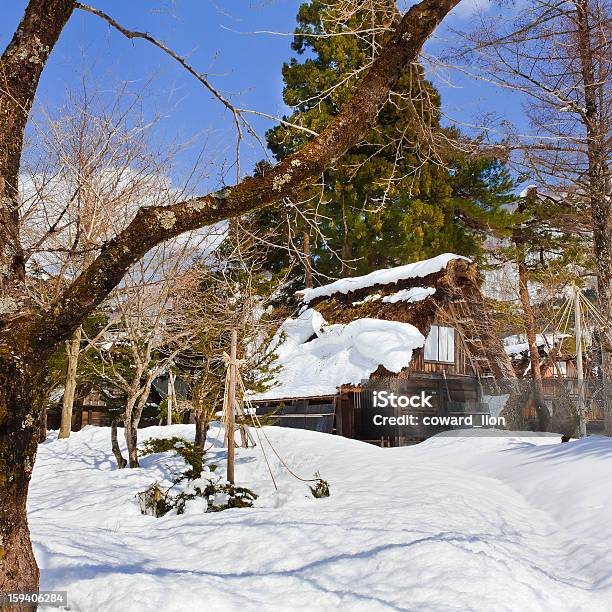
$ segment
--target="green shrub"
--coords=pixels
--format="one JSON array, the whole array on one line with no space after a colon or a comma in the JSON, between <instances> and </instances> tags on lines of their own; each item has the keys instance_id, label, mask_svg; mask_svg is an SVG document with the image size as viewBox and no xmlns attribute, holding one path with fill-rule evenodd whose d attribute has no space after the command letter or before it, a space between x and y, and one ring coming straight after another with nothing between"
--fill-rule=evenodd
<instances>
[{"instance_id":1,"label":"green shrub","mask_svg":"<svg viewBox=\"0 0 612 612\"><path fill-rule=\"evenodd\" d=\"M204 450L196 447L194 443L180 437L175 436L170 438L153 438L144 442L142 446L142 456L172 451L181 456L190 467L188 470L182 473L180 480L195 480L201 476L204 466ZM216 470L216 464L206 466L212 473Z\"/></svg>"},{"instance_id":2,"label":"green shrub","mask_svg":"<svg viewBox=\"0 0 612 612\"><path fill-rule=\"evenodd\" d=\"M142 514L160 517L173 510L178 514L184 514L187 502L199 498L206 499L206 512L216 512L232 508L240 508L251 507L257 496L254 492L247 488L208 479L205 486L196 485L176 495L169 493L172 488L182 482L191 483L200 478L205 466L211 472L215 471L217 466L213 464L204 465L204 451L183 438L174 436L170 438L152 438L142 444L142 456L172 451L184 459L189 468L181 473L175 478L171 487L164 492L156 482L137 496ZM219 503L218 496L225 496L223 503Z\"/></svg>"},{"instance_id":3,"label":"green shrub","mask_svg":"<svg viewBox=\"0 0 612 612\"><path fill-rule=\"evenodd\" d=\"M239 508L252 507L254 501L258 496L249 489L245 487L238 487L232 484L215 482L209 480L207 485L203 488L195 486L193 492L184 492L176 496L174 506L178 515L184 513L186 502L198 498L202 498L206 500L207 506L206 512L217 512L231 508ZM228 498L222 504L216 503L218 495L224 495Z\"/></svg>"}]
</instances>

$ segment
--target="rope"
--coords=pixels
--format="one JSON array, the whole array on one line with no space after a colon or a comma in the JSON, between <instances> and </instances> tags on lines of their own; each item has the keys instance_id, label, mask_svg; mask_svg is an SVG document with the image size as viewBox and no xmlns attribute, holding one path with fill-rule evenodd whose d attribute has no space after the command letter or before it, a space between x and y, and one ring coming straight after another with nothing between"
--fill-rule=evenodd
<instances>
[{"instance_id":1,"label":"rope","mask_svg":"<svg viewBox=\"0 0 612 612\"><path fill-rule=\"evenodd\" d=\"M278 487L269 461L259 433L261 431L270 448L281 464L293 477L302 482L308 483L313 482L320 482L321 478L316 477L311 479L302 478L293 471L279 454L268 437L248 397L246 388L240 372L240 367L245 361L237 359L232 362L231 358L227 353L223 352L222 357L227 367L226 371L224 395L223 403L224 423L226 434L226 439L228 444L234 443L234 432L228 432L228 410L234 410L234 406L229 407L229 398L228 391L230 379L229 368L230 364L235 366L236 370L236 378L241 390L243 399L249 409L249 414L267 467L276 491L278 491Z\"/></svg>"},{"instance_id":2,"label":"rope","mask_svg":"<svg viewBox=\"0 0 612 612\"><path fill-rule=\"evenodd\" d=\"M612 340L612 336L610 334L610 329L605 328L611 328L611 323L605 319L605 317L599 312L595 306L587 297L580 293L580 297L586 306L591 312L592 316L594 316L598 323L604 327L604 331L609 340Z\"/></svg>"},{"instance_id":3,"label":"rope","mask_svg":"<svg viewBox=\"0 0 612 612\"><path fill-rule=\"evenodd\" d=\"M221 431L221 429L219 429L217 433L217 435L213 443L210 444L204 451L204 453L206 453L213 448L214 448L215 444L219 439Z\"/></svg>"},{"instance_id":4,"label":"rope","mask_svg":"<svg viewBox=\"0 0 612 612\"><path fill-rule=\"evenodd\" d=\"M261 450L273 483L276 491L278 491L278 487L275 479L269 462L258 431L258 427L254 427L255 431ZM250 415L254 424L256 423Z\"/></svg>"},{"instance_id":5,"label":"rope","mask_svg":"<svg viewBox=\"0 0 612 612\"><path fill-rule=\"evenodd\" d=\"M248 398L246 388L240 372L237 370L237 379L240 385L243 395L243 397L249 408L250 415L257 433L259 429L268 443L271 449L283 467L295 478L300 481L308 483L309 482L317 482L321 480L320 478L305 479L296 474L287 464L283 458L278 453L268 437L257 415L254 411L252 404ZM265 458L265 452L262 444L262 450Z\"/></svg>"}]
</instances>

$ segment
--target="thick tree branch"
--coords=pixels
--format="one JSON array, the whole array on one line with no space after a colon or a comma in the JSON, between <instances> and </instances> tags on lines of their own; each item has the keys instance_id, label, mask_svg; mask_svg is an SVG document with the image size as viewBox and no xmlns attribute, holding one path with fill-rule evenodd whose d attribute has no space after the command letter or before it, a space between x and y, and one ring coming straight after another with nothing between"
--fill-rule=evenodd
<instances>
[{"instance_id":1,"label":"thick tree branch","mask_svg":"<svg viewBox=\"0 0 612 612\"><path fill-rule=\"evenodd\" d=\"M74 0L30 0L23 17L11 41L0 58L0 293L9 293L13 275L20 281L25 278L25 260L19 237L18 190L18 175L25 128L41 75L47 60L74 8Z\"/></svg>"},{"instance_id":2,"label":"thick tree branch","mask_svg":"<svg viewBox=\"0 0 612 612\"><path fill-rule=\"evenodd\" d=\"M142 208L125 230L103 248L96 260L66 291L56 303L38 317L32 331L41 348L67 338L79 324L109 293L119 282L128 269L149 250L156 245L187 231L202 227L270 205L290 195L307 181L321 173L365 134L381 106L398 80L417 58L423 45L436 27L459 0L423 0L406 13L352 96L338 115L318 137L263 175L247 178L231 188L166 207Z\"/></svg>"}]
</instances>

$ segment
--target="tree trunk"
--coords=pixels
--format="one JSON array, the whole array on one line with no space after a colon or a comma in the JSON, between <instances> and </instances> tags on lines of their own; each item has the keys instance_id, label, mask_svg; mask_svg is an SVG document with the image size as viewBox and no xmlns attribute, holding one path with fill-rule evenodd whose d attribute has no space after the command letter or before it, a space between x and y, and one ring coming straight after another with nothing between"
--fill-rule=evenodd
<instances>
[{"instance_id":1,"label":"tree trunk","mask_svg":"<svg viewBox=\"0 0 612 612\"><path fill-rule=\"evenodd\" d=\"M136 404L138 400L140 392L140 388L134 382L126 399L126 409L124 415L124 435L127 447L128 457L128 466L131 468L139 468L137 449L137 424L134 428L134 415ZM141 380L138 374L135 381Z\"/></svg>"},{"instance_id":2,"label":"tree trunk","mask_svg":"<svg viewBox=\"0 0 612 612\"><path fill-rule=\"evenodd\" d=\"M313 287L313 279L312 266L311 251L310 236L307 230L303 234L304 267L305 269L305 288L309 289Z\"/></svg>"},{"instance_id":3,"label":"tree trunk","mask_svg":"<svg viewBox=\"0 0 612 612\"><path fill-rule=\"evenodd\" d=\"M46 400L41 409L40 425L39 432L39 444L45 441L47 437L47 431L48 433L47 424L47 405Z\"/></svg>"},{"instance_id":4,"label":"tree trunk","mask_svg":"<svg viewBox=\"0 0 612 612\"><path fill-rule=\"evenodd\" d=\"M524 323L529 351L531 370L531 376L534 384L533 386L534 398L538 420L538 427L540 431L548 431L550 423L550 413L545 404L540 363L539 349L537 343L536 323L534 314L530 299L528 288L528 282L527 267L524 260L518 262L518 272L519 294L524 316Z\"/></svg>"},{"instance_id":5,"label":"tree trunk","mask_svg":"<svg viewBox=\"0 0 612 612\"><path fill-rule=\"evenodd\" d=\"M128 450L128 462L130 468L139 468L137 443L138 445L138 428L142 413L149 395L153 378L153 373L149 370L145 384L136 391L132 396L128 396L124 421L125 433L125 437Z\"/></svg>"},{"instance_id":6,"label":"tree trunk","mask_svg":"<svg viewBox=\"0 0 612 612\"><path fill-rule=\"evenodd\" d=\"M66 342L67 360L68 358L65 386L63 398L60 429L58 438L69 438L72 427L72 418L74 401L77 382L77 375L78 361L82 331L81 325L79 326L71 339Z\"/></svg>"},{"instance_id":7,"label":"tree trunk","mask_svg":"<svg viewBox=\"0 0 612 612\"><path fill-rule=\"evenodd\" d=\"M194 442L195 446L201 450L204 449L207 437L209 427L211 411L205 407L204 401L206 396L206 387L204 381L205 379L203 375L204 380L201 380L196 386L193 398L193 402L195 426L195 438Z\"/></svg>"},{"instance_id":8,"label":"tree trunk","mask_svg":"<svg viewBox=\"0 0 612 612\"><path fill-rule=\"evenodd\" d=\"M111 422L111 441L112 451L116 459L119 470L126 467L127 463L121 452L118 440L117 426L118 418L113 418Z\"/></svg>"},{"instance_id":9,"label":"tree trunk","mask_svg":"<svg viewBox=\"0 0 612 612\"><path fill-rule=\"evenodd\" d=\"M137 446L138 442L137 435L137 425L135 425L132 414L128 416L126 412L126 417L124 423L125 438L128 452L128 464L130 468L138 468L139 466Z\"/></svg>"},{"instance_id":10,"label":"tree trunk","mask_svg":"<svg viewBox=\"0 0 612 612\"><path fill-rule=\"evenodd\" d=\"M203 450L206 442L209 426L210 421L204 414L200 413L196 413L195 418L195 423L196 427L194 444L198 449Z\"/></svg>"},{"instance_id":11,"label":"tree trunk","mask_svg":"<svg viewBox=\"0 0 612 612\"><path fill-rule=\"evenodd\" d=\"M40 417L44 399L45 379L44 358L21 355L17 360L13 356L19 353L15 349L8 351L9 357L0 356L0 591L38 591L39 573L31 545L26 512L26 502L29 484L34 464L40 428Z\"/></svg>"},{"instance_id":12,"label":"tree trunk","mask_svg":"<svg viewBox=\"0 0 612 612\"><path fill-rule=\"evenodd\" d=\"M25 128L41 75L47 59L75 6L74 0L30 0L20 24L0 59L0 334L5 335L5 320L14 316L28 300L24 300L25 258L21 243L18 194L19 173ZM0 591L38 591L39 573L32 549L27 521L26 500L40 432L40 421L45 385L45 369L52 342L33 350L20 350L12 345L27 337L29 325L23 323L0 340Z\"/></svg>"}]
</instances>

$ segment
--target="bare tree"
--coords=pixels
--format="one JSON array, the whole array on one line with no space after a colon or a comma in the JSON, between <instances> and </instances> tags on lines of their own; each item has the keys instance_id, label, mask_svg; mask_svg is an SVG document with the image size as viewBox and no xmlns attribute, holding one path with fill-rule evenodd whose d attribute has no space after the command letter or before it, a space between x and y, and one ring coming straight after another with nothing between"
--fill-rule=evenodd
<instances>
[{"instance_id":1,"label":"bare tree","mask_svg":"<svg viewBox=\"0 0 612 612\"><path fill-rule=\"evenodd\" d=\"M514 160L539 183L561 199L570 191L590 213L594 255L598 285L599 304L609 330L612 320L612 198L609 166L612 101L610 94L610 77L612 66L612 55L610 51L610 4L608 0L564 0L560 2L536 0L505 19L483 17L479 28L464 35L469 43L465 56L471 60L472 67L463 70L498 86L520 92L523 96L526 112L532 131L526 135L514 130L506 134L508 146L518 152ZM612 380L612 348L604 342L602 359L605 379ZM612 435L612 411L607 411L607 432Z\"/></svg>"},{"instance_id":2,"label":"bare tree","mask_svg":"<svg viewBox=\"0 0 612 612\"><path fill-rule=\"evenodd\" d=\"M0 462L2 466L0 508L0 590L37 590L38 570L31 546L26 513L27 492L36 454L39 418L45 383L45 363L59 344L69 338L83 321L109 294L133 265L155 246L184 232L280 202L307 181L318 175L363 135L399 78L410 68L428 37L459 0L423 0L393 22L387 40L337 117L305 146L284 160L263 176L244 179L221 191L176 202L168 206L155 205L141 208L123 231L100 248L91 264L46 308L36 305L25 290L26 271L18 204L18 180L25 127L43 69L66 23L78 5L72 0L30 0L22 20L0 60L0 261L2 276L0 307Z\"/></svg>"},{"instance_id":3,"label":"bare tree","mask_svg":"<svg viewBox=\"0 0 612 612\"><path fill-rule=\"evenodd\" d=\"M271 305L283 285L284 279L275 279L265 268L266 254L257 236L243 233L243 223L237 222L218 249L206 259L191 268L177 301L186 317L193 334L188 347L176 357L184 379L190 386L191 405L196 425L196 444L203 449L210 421L222 407L226 367L225 356L228 350L231 331L236 330L238 337L238 356L241 361L240 371L249 388L265 389L276 358L268 353L267 346L274 332L287 313Z\"/></svg>"},{"instance_id":4,"label":"bare tree","mask_svg":"<svg viewBox=\"0 0 612 612\"><path fill-rule=\"evenodd\" d=\"M170 150L163 158L153 157L147 146L146 137L153 121L146 128L141 123L131 124L133 111L140 101L140 95L128 97L126 92L120 92L109 110L105 109L96 95L91 95L86 84L77 98L71 96L69 111L64 111L59 119L52 120L46 117L34 127L39 145L34 159L26 158L22 173L22 190L20 196L20 213L27 269L44 281L33 288L28 275L26 279L39 303L48 305L65 289L67 282L74 279L91 264L97 250L130 221L130 215L142 205L151 202L152 194L164 191L162 167L169 162ZM70 436L73 405L77 383L78 356L88 345L82 341L82 328L80 325L66 342L67 367L59 438Z\"/></svg>"},{"instance_id":5,"label":"bare tree","mask_svg":"<svg viewBox=\"0 0 612 612\"><path fill-rule=\"evenodd\" d=\"M205 236L189 236L186 240L174 240L156 247L130 269L106 302L113 323L97 342L92 342L98 359L87 359L87 366L93 370L99 380L119 390L126 401L122 419L124 423L129 467L138 467L137 434L139 423L155 379L167 372L175 357L189 342L194 333L194 328L182 310L178 299L184 279L186 263L206 241Z\"/></svg>"}]
</instances>

